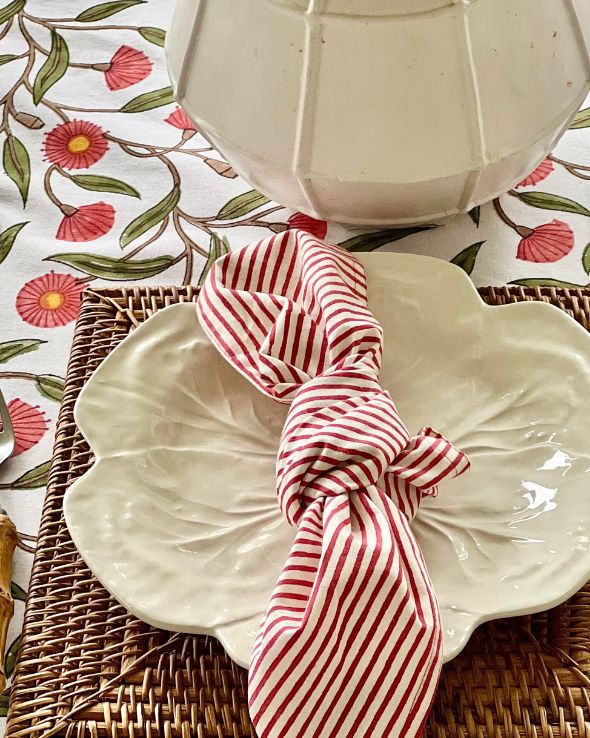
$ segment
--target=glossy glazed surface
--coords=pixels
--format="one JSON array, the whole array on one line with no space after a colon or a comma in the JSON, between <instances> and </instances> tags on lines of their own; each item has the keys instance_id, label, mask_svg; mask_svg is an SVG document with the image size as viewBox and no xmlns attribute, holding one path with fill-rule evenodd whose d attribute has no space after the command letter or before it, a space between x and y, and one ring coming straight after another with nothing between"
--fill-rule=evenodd
<instances>
[{"instance_id":1,"label":"glossy glazed surface","mask_svg":"<svg viewBox=\"0 0 590 738\"><path fill-rule=\"evenodd\" d=\"M370 306L386 330L382 384L390 390L410 431L430 423L471 456L472 471L441 487L439 497L424 502L413 525L434 581L445 628L445 660L457 655L478 623L496 617L528 613L558 604L590 578L589 533L590 507L590 337L580 326L549 304L532 303L489 308L482 303L465 273L448 263L424 257L393 254L359 255L367 271ZM274 495L274 459L287 409L258 393L219 356L198 325L194 305L184 304L162 310L127 338L96 372L78 399L76 419L98 458L95 466L68 491L63 505L70 531L87 563L108 590L137 616L167 629L215 634L237 662L245 666L266 600L287 553L294 533L282 519Z\"/></svg>"}]
</instances>

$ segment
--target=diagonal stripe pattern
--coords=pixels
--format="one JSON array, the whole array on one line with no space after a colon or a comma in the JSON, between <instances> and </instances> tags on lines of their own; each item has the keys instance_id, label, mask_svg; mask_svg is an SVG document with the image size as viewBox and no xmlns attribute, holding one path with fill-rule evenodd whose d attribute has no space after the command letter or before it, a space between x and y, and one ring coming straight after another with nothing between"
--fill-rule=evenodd
<instances>
[{"instance_id":1,"label":"diagonal stripe pattern","mask_svg":"<svg viewBox=\"0 0 590 738\"><path fill-rule=\"evenodd\" d=\"M214 264L197 302L200 321L212 341L229 362L265 394L290 406L277 459L277 491L279 504L287 520L298 529L296 538L271 598L255 644L249 674L249 701L251 716L259 738L414 738L420 735L437 686L442 660L442 629L434 592L420 551L409 524L424 494L436 494L436 485L445 478L463 473L469 466L466 456L429 427L411 438L391 398L378 382L383 343L382 328L368 309L366 278L361 264L349 254L300 231L289 231L225 256Z\"/></svg>"}]
</instances>

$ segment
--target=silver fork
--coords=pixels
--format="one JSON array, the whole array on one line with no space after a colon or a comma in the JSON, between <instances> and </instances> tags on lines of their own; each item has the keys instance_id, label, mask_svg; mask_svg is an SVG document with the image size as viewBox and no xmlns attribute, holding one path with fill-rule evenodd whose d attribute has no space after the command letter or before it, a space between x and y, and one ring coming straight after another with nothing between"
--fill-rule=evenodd
<instances>
[{"instance_id":1,"label":"silver fork","mask_svg":"<svg viewBox=\"0 0 590 738\"><path fill-rule=\"evenodd\" d=\"M4 653L6 645L6 634L14 609L13 599L11 595L11 576L12 558L17 542L18 535L15 527L5 511L0 506L0 591L4 604L0 618L0 653ZM14 446L14 435L12 425L7 406L0 390L0 418L2 425L0 432L0 465L12 454ZM0 691L5 689L7 678L4 665L0 663Z\"/></svg>"},{"instance_id":2,"label":"silver fork","mask_svg":"<svg viewBox=\"0 0 590 738\"><path fill-rule=\"evenodd\" d=\"M0 419L2 423L2 428L0 431L0 464L2 464L12 453L14 446L14 435L11 421L7 406L0 390Z\"/></svg>"}]
</instances>

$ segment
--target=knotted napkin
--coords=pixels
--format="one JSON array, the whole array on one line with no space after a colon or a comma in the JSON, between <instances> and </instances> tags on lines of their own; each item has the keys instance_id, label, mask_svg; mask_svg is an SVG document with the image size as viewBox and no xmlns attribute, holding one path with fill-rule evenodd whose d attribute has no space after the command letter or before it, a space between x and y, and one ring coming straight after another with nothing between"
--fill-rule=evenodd
<instances>
[{"instance_id":1,"label":"knotted napkin","mask_svg":"<svg viewBox=\"0 0 590 738\"><path fill-rule=\"evenodd\" d=\"M390 396L379 384L383 339L382 328L368 309L366 280L362 266L352 255L300 231L289 231L222 257L213 266L199 296L198 309L201 324L221 354L267 396L290 405L277 459L277 495L286 519L298 529L292 549L272 594L253 651L249 675L249 702L251 717L259 738L413 738L420 735L438 683L442 659L442 628L434 591L422 556L409 524L423 494L435 494L438 481L464 472L470 463L444 438L427 427L411 438Z\"/></svg>"}]
</instances>

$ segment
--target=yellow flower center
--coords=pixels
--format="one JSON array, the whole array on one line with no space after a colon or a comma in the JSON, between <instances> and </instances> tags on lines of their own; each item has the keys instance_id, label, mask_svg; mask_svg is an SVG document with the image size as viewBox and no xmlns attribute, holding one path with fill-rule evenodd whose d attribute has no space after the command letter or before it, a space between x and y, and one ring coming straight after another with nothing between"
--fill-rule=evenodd
<instances>
[{"instance_id":1,"label":"yellow flower center","mask_svg":"<svg viewBox=\"0 0 590 738\"><path fill-rule=\"evenodd\" d=\"M56 310L63 306L66 300L64 294L59 292L50 292L52 291L44 293L39 300L40 305L43 309L50 310Z\"/></svg>"},{"instance_id":2,"label":"yellow flower center","mask_svg":"<svg viewBox=\"0 0 590 738\"><path fill-rule=\"evenodd\" d=\"M72 153L85 153L91 146L91 140L86 136L81 134L73 137L69 140L68 145L68 150Z\"/></svg>"}]
</instances>

